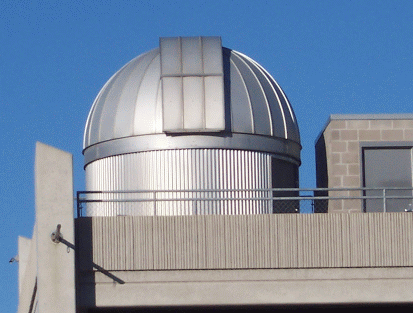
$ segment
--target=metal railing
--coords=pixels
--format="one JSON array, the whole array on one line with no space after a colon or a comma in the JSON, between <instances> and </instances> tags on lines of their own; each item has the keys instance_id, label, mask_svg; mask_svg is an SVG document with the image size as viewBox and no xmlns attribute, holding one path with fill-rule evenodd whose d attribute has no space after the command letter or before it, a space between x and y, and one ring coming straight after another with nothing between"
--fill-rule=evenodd
<instances>
[{"instance_id":1,"label":"metal railing","mask_svg":"<svg viewBox=\"0 0 413 313\"><path fill-rule=\"evenodd\" d=\"M284 188L282 189L236 189L204 190L158 190L112 191L77 191L77 217L88 216L144 215L189 215L212 214L259 214L282 213L316 213L339 212L412 212L413 188L346 188L334 189L324 188L310 189Z\"/></svg>"}]
</instances>

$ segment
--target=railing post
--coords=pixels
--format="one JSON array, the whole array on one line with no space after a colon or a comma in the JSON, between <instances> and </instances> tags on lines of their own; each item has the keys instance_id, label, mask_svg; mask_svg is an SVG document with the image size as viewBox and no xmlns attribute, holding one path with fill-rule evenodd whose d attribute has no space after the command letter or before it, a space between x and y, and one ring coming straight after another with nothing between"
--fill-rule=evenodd
<instances>
[{"instance_id":1,"label":"railing post","mask_svg":"<svg viewBox=\"0 0 413 313\"><path fill-rule=\"evenodd\" d=\"M77 217L81 217L81 210L82 208L80 202L80 193L81 192L77 191L76 204L77 202Z\"/></svg>"},{"instance_id":2,"label":"railing post","mask_svg":"<svg viewBox=\"0 0 413 313\"><path fill-rule=\"evenodd\" d=\"M386 213L386 190L387 189L383 188L383 212Z\"/></svg>"},{"instance_id":3,"label":"railing post","mask_svg":"<svg viewBox=\"0 0 413 313\"><path fill-rule=\"evenodd\" d=\"M153 202L154 212L154 216L156 216L156 191L153 191Z\"/></svg>"}]
</instances>

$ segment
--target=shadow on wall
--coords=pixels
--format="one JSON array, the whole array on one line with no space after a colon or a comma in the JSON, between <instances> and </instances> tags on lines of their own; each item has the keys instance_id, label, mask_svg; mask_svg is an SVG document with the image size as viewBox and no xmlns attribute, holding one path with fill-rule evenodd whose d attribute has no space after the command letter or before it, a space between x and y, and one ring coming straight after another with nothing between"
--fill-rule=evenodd
<instances>
[{"instance_id":1,"label":"shadow on wall","mask_svg":"<svg viewBox=\"0 0 413 313\"><path fill-rule=\"evenodd\" d=\"M94 275L96 270L107 276L108 278L112 279L114 283L125 284L125 282L105 269L93 262L92 226L90 218L82 220L83 227L79 227L78 225L81 219L75 219L76 239L75 245L65 240L59 241L64 244L69 248L76 250L76 302L80 312L96 312L94 311L82 311L82 308L95 306L95 284L85 283L85 280L91 279L95 282ZM113 311L118 313L119 311Z\"/></svg>"},{"instance_id":2,"label":"shadow on wall","mask_svg":"<svg viewBox=\"0 0 413 313\"><path fill-rule=\"evenodd\" d=\"M328 188L329 185L328 176L327 160L325 138L323 133L317 141L315 147L316 172L316 184L317 188ZM314 213L328 213L328 201L318 200L314 200ZM328 191L315 191L314 194L315 197L321 197L328 196Z\"/></svg>"},{"instance_id":3,"label":"shadow on wall","mask_svg":"<svg viewBox=\"0 0 413 313\"><path fill-rule=\"evenodd\" d=\"M337 313L343 312L347 312L352 309L360 310L361 312L366 311L370 312L373 309L390 309L395 312L403 312L404 310L413 308L413 304L402 304L398 305L392 304L383 304L379 305L309 305L305 306L301 305L285 306L254 305L248 306L223 306L183 307L151 307L129 308L97 308L88 310L87 313L133 313L131 312L139 313L147 312L162 313L178 311L185 313L213 312L216 313L220 312L237 313L249 313L255 311L266 313L281 312L311 312L315 310L323 312L329 312L332 310Z\"/></svg>"}]
</instances>

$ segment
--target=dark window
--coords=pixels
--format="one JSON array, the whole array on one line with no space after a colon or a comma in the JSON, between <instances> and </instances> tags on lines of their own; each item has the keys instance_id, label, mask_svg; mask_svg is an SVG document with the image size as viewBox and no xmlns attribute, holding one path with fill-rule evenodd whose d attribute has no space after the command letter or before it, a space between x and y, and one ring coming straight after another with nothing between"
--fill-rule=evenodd
<instances>
[{"instance_id":1,"label":"dark window","mask_svg":"<svg viewBox=\"0 0 413 313\"><path fill-rule=\"evenodd\" d=\"M364 187L369 188L408 188L408 190L390 190L386 191L386 196L412 196L412 151L411 147L367 147L363 149L363 177ZM411 199L389 199L384 203L382 199L371 199L365 201L364 208L366 212L383 212L385 204L386 206L386 212L398 212L405 211L411 204ZM370 190L365 192L365 196L377 196L381 197L383 194L383 190Z\"/></svg>"},{"instance_id":2,"label":"dark window","mask_svg":"<svg viewBox=\"0 0 413 313\"><path fill-rule=\"evenodd\" d=\"M272 188L298 188L298 166L289 162L275 158L272 158ZM273 213L299 213L299 200L275 200L273 203ZM298 191L287 191L279 190L273 192L274 198L281 197L294 197L298 196Z\"/></svg>"}]
</instances>

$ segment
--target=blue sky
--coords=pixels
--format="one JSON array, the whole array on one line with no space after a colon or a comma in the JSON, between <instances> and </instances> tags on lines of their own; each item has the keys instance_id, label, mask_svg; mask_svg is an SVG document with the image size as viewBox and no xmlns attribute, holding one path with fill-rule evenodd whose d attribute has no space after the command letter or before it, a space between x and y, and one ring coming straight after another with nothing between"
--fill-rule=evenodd
<instances>
[{"instance_id":1,"label":"blue sky","mask_svg":"<svg viewBox=\"0 0 413 313\"><path fill-rule=\"evenodd\" d=\"M134 57L158 46L158 37L207 35L221 36L224 46L237 50L253 58L271 73L284 90L291 102L299 123L303 145L300 187L315 187L314 141L331 114L372 113L412 113L413 75L413 1L389 0L340 1L336 0L316 1L304 0L242 1L211 0L205 1L134 1L119 0L59 1L3 0L0 12L0 171L0 208L3 213L0 225L0 312L13 312L17 310L17 265L7 263L17 252L17 236L31 237L34 220L34 198L33 171L35 142L40 141L72 153L74 157L75 190L84 190L83 174L82 139L85 122L93 100L103 85L117 70Z\"/></svg>"}]
</instances>

